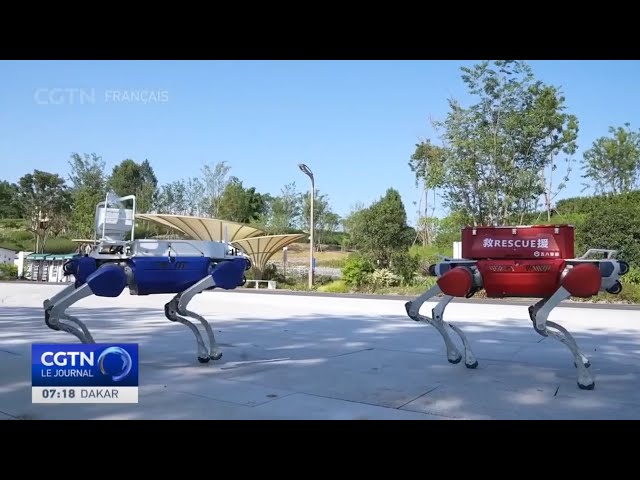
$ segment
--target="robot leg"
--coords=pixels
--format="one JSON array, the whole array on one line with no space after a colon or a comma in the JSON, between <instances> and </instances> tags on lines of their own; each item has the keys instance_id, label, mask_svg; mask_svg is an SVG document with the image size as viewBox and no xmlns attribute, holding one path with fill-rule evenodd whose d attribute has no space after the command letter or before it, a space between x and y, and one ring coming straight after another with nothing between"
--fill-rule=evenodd
<instances>
[{"instance_id":1,"label":"robot leg","mask_svg":"<svg viewBox=\"0 0 640 480\"><path fill-rule=\"evenodd\" d=\"M244 271L249 267L247 261L241 257L230 261L224 262L216 266L212 273L181 293L176 295L170 302L165 305L165 314L169 320L181 323L190 328L196 337L198 352L198 362L207 364L211 359L218 360L223 356L218 346L212 327L207 320L195 312L188 310L187 306L194 296L205 290L212 288L234 289L244 283ZM205 346L204 341L195 324L185 317L189 317L199 321L206 331L209 342L209 351Z\"/></svg>"},{"instance_id":2,"label":"robot leg","mask_svg":"<svg viewBox=\"0 0 640 480\"><path fill-rule=\"evenodd\" d=\"M477 367L478 363L467 338L460 328L444 321L443 316L445 308L455 296L466 296L473 290L473 276L469 270L463 267L456 267L442 275L434 286L414 300L405 304L408 316L416 321L423 322L433 325L443 337L447 350L447 357L449 362L455 364L460 362L462 356L447 332L446 326L450 327L461 339L464 346L465 366L472 369ZM445 295L432 310L432 317L430 318L419 314L420 307L427 301L441 292Z\"/></svg>"},{"instance_id":3,"label":"robot leg","mask_svg":"<svg viewBox=\"0 0 640 480\"><path fill-rule=\"evenodd\" d=\"M207 276L183 292L178 294L169 302L165 306L165 315L169 320L180 323L188 327L192 331L196 338L198 354L198 361L201 363L207 363L211 359L216 346L214 337L208 322L199 316L194 317L192 313L186 310L186 306L193 297L206 289L214 286L214 282L212 276ZM207 328L207 334L211 331L209 338L211 345L211 353L206 347L203 338L195 324L185 317L197 318ZM186 296L186 300L182 297Z\"/></svg>"},{"instance_id":4,"label":"robot leg","mask_svg":"<svg viewBox=\"0 0 640 480\"><path fill-rule=\"evenodd\" d=\"M57 294L43 302L45 313L45 322L50 329L57 331L63 331L71 334L78 338L82 343L95 343L94 339L84 323L77 318L66 313L66 309L83 298L93 295L104 297L116 297L120 295L126 286L126 277L121 267L114 265L105 265L95 271L86 278L86 282L76 288L75 284L67 287ZM75 325L63 321L71 322Z\"/></svg>"},{"instance_id":5,"label":"robot leg","mask_svg":"<svg viewBox=\"0 0 640 480\"><path fill-rule=\"evenodd\" d=\"M576 265L570 269L562 280L561 285L552 296L529 307L529 314L535 330L538 334L556 339L568 347L574 358L574 364L577 369L578 377L577 382L579 389L590 390L595 389L595 382L588 369L590 362L578 347L574 338L565 328L558 324L547 320L551 311L563 301L572 296L586 298L596 295L600 289L602 280L599 268L593 264L586 263ZM558 332L553 331L548 328L552 328Z\"/></svg>"}]
</instances>

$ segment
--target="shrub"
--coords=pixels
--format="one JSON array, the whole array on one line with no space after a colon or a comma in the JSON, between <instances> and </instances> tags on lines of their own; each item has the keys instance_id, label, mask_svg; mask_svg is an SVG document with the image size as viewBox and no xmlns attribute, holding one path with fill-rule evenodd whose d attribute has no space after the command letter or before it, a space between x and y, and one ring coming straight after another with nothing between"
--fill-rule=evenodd
<instances>
[{"instance_id":1,"label":"shrub","mask_svg":"<svg viewBox=\"0 0 640 480\"><path fill-rule=\"evenodd\" d=\"M23 229L27 228L28 220L22 219L0 219L0 228L15 229Z\"/></svg>"},{"instance_id":2,"label":"shrub","mask_svg":"<svg viewBox=\"0 0 640 480\"><path fill-rule=\"evenodd\" d=\"M44 249L46 253L59 254L63 254L72 253L76 251L79 246L74 242L69 239L60 237L48 238L45 244L45 248Z\"/></svg>"},{"instance_id":3,"label":"shrub","mask_svg":"<svg viewBox=\"0 0 640 480\"><path fill-rule=\"evenodd\" d=\"M318 287L318 292L337 293L349 293L350 289L343 280L337 280L330 283Z\"/></svg>"},{"instance_id":4,"label":"shrub","mask_svg":"<svg viewBox=\"0 0 640 480\"><path fill-rule=\"evenodd\" d=\"M333 282L333 278L331 276L327 275L320 275L316 274L314 277L314 285L319 286L321 286L329 284Z\"/></svg>"},{"instance_id":5,"label":"shrub","mask_svg":"<svg viewBox=\"0 0 640 480\"><path fill-rule=\"evenodd\" d=\"M614 249L619 251L618 258L625 260L635 266L640 266L640 202L640 189L628 193L616 195L604 195L581 197L559 200L556 207L557 214L551 219L551 223L569 223L575 225L575 245L576 255L582 255L590 248Z\"/></svg>"},{"instance_id":6,"label":"shrub","mask_svg":"<svg viewBox=\"0 0 640 480\"><path fill-rule=\"evenodd\" d=\"M426 276L428 277L424 277L416 279L412 283L412 285L418 287L422 287L426 290L432 287L436 284L437 279L438 278L430 276Z\"/></svg>"},{"instance_id":7,"label":"shrub","mask_svg":"<svg viewBox=\"0 0 640 480\"><path fill-rule=\"evenodd\" d=\"M423 267L441 261L441 255L450 257L453 253L452 245L449 245L448 248L439 248L434 245L430 246L414 245L409 250L410 254L417 257L420 265Z\"/></svg>"},{"instance_id":8,"label":"shrub","mask_svg":"<svg viewBox=\"0 0 640 480\"><path fill-rule=\"evenodd\" d=\"M576 243L576 254L580 255L590 248L611 249L618 250L618 258L625 260L633 266L640 266L640 228L640 205L636 206L613 204L604 209L594 211L586 218L584 228L578 231L578 237Z\"/></svg>"},{"instance_id":9,"label":"shrub","mask_svg":"<svg viewBox=\"0 0 640 480\"><path fill-rule=\"evenodd\" d=\"M629 271L621 279L623 285L629 285L640 286L640 267L631 267Z\"/></svg>"},{"instance_id":10,"label":"shrub","mask_svg":"<svg viewBox=\"0 0 640 480\"><path fill-rule=\"evenodd\" d=\"M22 230L12 231L7 234L6 237L9 240L17 243L20 242L33 242L34 238L34 234L28 231Z\"/></svg>"},{"instance_id":11,"label":"shrub","mask_svg":"<svg viewBox=\"0 0 640 480\"><path fill-rule=\"evenodd\" d=\"M349 286L358 288L366 284L368 275L372 273L374 269L372 262L365 257L358 255L349 255L342 270L342 280Z\"/></svg>"},{"instance_id":12,"label":"shrub","mask_svg":"<svg viewBox=\"0 0 640 480\"><path fill-rule=\"evenodd\" d=\"M404 285L411 283L412 280L416 272L420 266L420 260L418 255L410 253L409 251L400 251L392 253L391 257L391 270Z\"/></svg>"},{"instance_id":13,"label":"shrub","mask_svg":"<svg viewBox=\"0 0 640 480\"><path fill-rule=\"evenodd\" d=\"M385 288L399 285L401 278L388 269L377 269L368 275L366 279L368 284L374 288Z\"/></svg>"},{"instance_id":14,"label":"shrub","mask_svg":"<svg viewBox=\"0 0 640 480\"><path fill-rule=\"evenodd\" d=\"M0 264L0 278L6 279L7 278L17 278L18 276L18 269L16 265L14 264L10 264L2 263L4 264Z\"/></svg>"}]
</instances>

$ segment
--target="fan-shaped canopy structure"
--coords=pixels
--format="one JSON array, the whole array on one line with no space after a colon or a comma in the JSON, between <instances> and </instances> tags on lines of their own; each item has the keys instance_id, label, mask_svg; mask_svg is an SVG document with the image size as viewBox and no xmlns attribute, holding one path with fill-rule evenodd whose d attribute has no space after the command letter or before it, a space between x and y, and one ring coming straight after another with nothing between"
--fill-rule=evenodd
<instances>
[{"instance_id":1,"label":"fan-shaped canopy structure","mask_svg":"<svg viewBox=\"0 0 640 480\"><path fill-rule=\"evenodd\" d=\"M234 246L240 249L250 257L254 268L262 272L265 268L270 258L276 253L286 246L290 244L305 238L307 234L289 234L285 235L271 235L247 238L231 242Z\"/></svg>"},{"instance_id":2,"label":"fan-shaped canopy structure","mask_svg":"<svg viewBox=\"0 0 640 480\"><path fill-rule=\"evenodd\" d=\"M146 214L136 214L136 218L153 222L172 228L186 235L195 240L214 241L225 242L225 228L227 233L226 240L230 243L239 240L264 235L263 231L245 224L210 218L181 215L163 214Z\"/></svg>"}]
</instances>

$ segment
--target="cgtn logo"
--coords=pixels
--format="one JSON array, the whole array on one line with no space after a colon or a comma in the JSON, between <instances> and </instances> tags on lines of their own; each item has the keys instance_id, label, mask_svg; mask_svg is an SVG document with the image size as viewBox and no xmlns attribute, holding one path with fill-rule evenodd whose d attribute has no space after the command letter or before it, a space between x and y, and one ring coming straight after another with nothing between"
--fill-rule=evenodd
<instances>
[{"instance_id":1,"label":"cgtn logo","mask_svg":"<svg viewBox=\"0 0 640 480\"><path fill-rule=\"evenodd\" d=\"M42 374L48 377L52 376L57 377L94 377L94 368L96 365L95 352L61 351L45 351L41 356L40 361L44 367L76 367L67 369L51 369L43 370ZM125 378L131 371L132 363L131 355L123 348L116 346L111 346L102 351L99 356L97 362L100 373L105 376L111 377L114 382L118 382Z\"/></svg>"},{"instance_id":2,"label":"cgtn logo","mask_svg":"<svg viewBox=\"0 0 640 480\"><path fill-rule=\"evenodd\" d=\"M138 377L138 344L33 344L32 349L32 387L35 399L36 393L45 400L71 401L75 397L76 401L105 400L122 403L123 393L130 403L133 394L137 403Z\"/></svg>"}]
</instances>

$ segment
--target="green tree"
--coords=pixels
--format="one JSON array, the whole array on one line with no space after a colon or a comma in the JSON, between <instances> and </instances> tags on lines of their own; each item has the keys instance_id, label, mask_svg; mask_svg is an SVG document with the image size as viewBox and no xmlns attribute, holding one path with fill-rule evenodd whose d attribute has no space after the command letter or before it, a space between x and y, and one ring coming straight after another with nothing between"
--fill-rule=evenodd
<instances>
[{"instance_id":1,"label":"green tree","mask_svg":"<svg viewBox=\"0 0 640 480\"><path fill-rule=\"evenodd\" d=\"M177 180L172 182L162 185L159 191L156 209L159 213L179 215L183 215L186 214L187 206L186 186L184 180Z\"/></svg>"},{"instance_id":2,"label":"green tree","mask_svg":"<svg viewBox=\"0 0 640 480\"><path fill-rule=\"evenodd\" d=\"M609 128L610 137L601 137L594 141L591 148L584 153L584 173L583 178L590 180L596 193L609 193L616 194L628 192L635 188L640 178L640 131L634 131L630 129L630 124L626 122L625 127ZM585 189L590 186L585 185Z\"/></svg>"},{"instance_id":3,"label":"green tree","mask_svg":"<svg viewBox=\"0 0 640 480\"><path fill-rule=\"evenodd\" d=\"M19 218L21 215L20 207L17 203L18 185L10 183L6 181L0 181L0 218Z\"/></svg>"},{"instance_id":4,"label":"green tree","mask_svg":"<svg viewBox=\"0 0 640 480\"><path fill-rule=\"evenodd\" d=\"M319 251L320 246L326 239L330 235L337 230L340 222L340 217L331 210L329 198L327 194L322 194L316 188L314 200L314 238L315 248ZM310 194L302 195L302 228L309 233L310 215L311 210L310 203Z\"/></svg>"},{"instance_id":5,"label":"green tree","mask_svg":"<svg viewBox=\"0 0 640 480\"><path fill-rule=\"evenodd\" d=\"M446 252L446 255L451 255L452 253L453 242L457 242L461 241L461 233L462 229L471 222L470 218L463 212L458 211L451 213L439 221L435 244L438 247L439 251Z\"/></svg>"},{"instance_id":6,"label":"green tree","mask_svg":"<svg viewBox=\"0 0 640 480\"><path fill-rule=\"evenodd\" d=\"M204 209L204 214L212 216L214 218L219 218L220 212L220 204L222 196L230 180L228 176L231 168L224 160L211 165L208 164L202 167L203 182L205 187L206 206Z\"/></svg>"},{"instance_id":7,"label":"green tree","mask_svg":"<svg viewBox=\"0 0 640 480\"><path fill-rule=\"evenodd\" d=\"M144 160L140 165L131 159L126 159L114 167L107 183L108 188L112 190L119 196L136 195L137 212L150 212L154 207L158 198L157 179L153 169L148 160Z\"/></svg>"},{"instance_id":8,"label":"green tree","mask_svg":"<svg viewBox=\"0 0 640 480\"><path fill-rule=\"evenodd\" d=\"M39 253L45 252L46 241L51 233L56 234L61 233L66 227L71 209L71 196L63 178L56 174L38 170L21 177L18 183L18 201L24 217L30 219L29 230L34 234L35 240L34 252Z\"/></svg>"},{"instance_id":9,"label":"green tree","mask_svg":"<svg viewBox=\"0 0 640 480\"><path fill-rule=\"evenodd\" d=\"M206 186L200 178L196 177L191 177L186 180L185 185L185 195L188 207L187 212L188 215L203 216L207 215L209 212L208 204L206 194Z\"/></svg>"},{"instance_id":10,"label":"green tree","mask_svg":"<svg viewBox=\"0 0 640 480\"><path fill-rule=\"evenodd\" d=\"M393 188L389 188L383 197L366 209L360 212L351 232L351 238L353 245L373 260L377 268L388 268L393 254L397 250L407 249L413 240L412 230L407 224L407 218L406 211L399 192Z\"/></svg>"},{"instance_id":11,"label":"green tree","mask_svg":"<svg viewBox=\"0 0 640 480\"><path fill-rule=\"evenodd\" d=\"M569 181L572 169L573 157L577 149L578 121L576 116L565 113L565 98L557 87L543 86L536 90L535 107L531 112L536 121L534 128L541 127L543 145L538 154L543 155L548 155L548 164L542 168L540 174L543 186L544 204L547 215L547 221L550 221L556 197L566 186ZM559 182L555 184L558 166L557 155L566 154L564 161L566 165L566 169ZM532 213L531 209L522 208L522 201L520 201L520 217L519 224L523 224L524 219L527 214Z\"/></svg>"},{"instance_id":12,"label":"green tree","mask_svg":"<svg viewBox=\"0 0 640 480\"><path fill-rule=\"evenodd\" d=\"M141 183L136 191L137 191L136 196L137 194L136 202L140 207L142 212L150 211L154 208L157 201L158 191L158 181L154 171L148 159L145 159L140 165L140 175Z\"/></svg>"},{"instance_id":13,"label":"green tree","mask_svg":"<svg viewBox=\"0 0 640 480\"><path fill-rule=\"evenodd\" d=\"M444 121L433 123L441 133L444 144L444 177L442 181L443 196L446 204L452 210L465 212L475 224L502 225L517 221L528 212L536 210L542 195L548 193L549 199L553 197L553 184L549 187L545 181L545 170L557 170L556 156L564 154L570 157L575 150L578 125L576 117L565 113L564 98L558 89L535 80L532 70L524 61L483 61L470 68L462 67L462 78L470 95L477 98L477 102L466 108L454 99L449 101L450 111Z\"/></svg>"},{"instance_id":14,"label":"green tree","mask_svg":"<svg viewBox=\"0 0 640 480\"><path fill-rule=\"evenodd\" d=\"M243 223L248 223L260 219L265 211L266 207L265 197L256 191L255 187L245 188L242 182L236 177L231 177L224 190L221 195L218 207L218 218L225 220Z\"/></svg>"},{"instance_id":15,"label":"green tree","mask_svg":"<svg viewBox=\"0 0 640 480\"><path fill-rule=\"evenodd\" d=\"M73 203L71 218L71 229L81 238L89 238L93 235L96 204L104 200L106 193L106 180L104 171L105 163L102 158L94 153L81 155L77 153L73 153L69 162L71 169L69 179L72 183L70 192Z\"/></svg>"},{"instance_id":16,"label":"green tree","mask_svg":"<svg viewBox=\"0 0 640 480\"><path fill-rule=\"evenodd\" d=\"M271 199L270 204L270 212L268 224L269 230L275 234L283 234L299 227L301 222L303 203L302 194L297 191L295 182L291 182L283 187L280 195Z\"/></svg>"},{"instance_id":17,"label":"green tree","mask_svg":"<svg viewBox=\"0 0 640 480\"><path fill-rule=\"evenodd\" d=\"M365 206L362 202L358 202L352 206L349 214L345 217L341 219L341 224L345 234L343 237L342 242L343 250L344 250L354 247L353 238L353 232L357 232L363 227L360 227L363 222Z\"/></svg>"},{"instance_id":18,"label":"green tree","mask_svg":"<svg viewBox=\"0 0 640 480\"><path fill-rule=\"evenodd\" d=\"M430 140L426 140L421 142L415 146L415 150L409 161L409 165L415 176L416 186L422 185L423 192L418 207L417 231L423 245L429 245L433 242L437 225L437 220L434 216L436 205L437 189L442 186L445 176L445 167L446 149L431 144ZM433 197L431 202L429 196L430 191Z\"/></svg>"}]
</instances>

